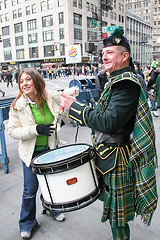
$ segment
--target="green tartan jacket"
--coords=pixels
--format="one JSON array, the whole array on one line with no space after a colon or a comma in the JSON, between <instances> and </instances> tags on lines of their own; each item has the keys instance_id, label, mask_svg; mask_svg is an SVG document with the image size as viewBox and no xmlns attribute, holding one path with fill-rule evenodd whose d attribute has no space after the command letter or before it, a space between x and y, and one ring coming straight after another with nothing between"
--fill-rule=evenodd
<instances>
[{"instance_id":1,"label":"green tartan jacket","mask_svg":"<svg viewBox=\"0 0 160 240\"><path fill-rule=\"evenodd\" d=\"M134 193L135 201L135 205L137 214L142 216L143 222L150 226L151 219L154 212L157 206L158 195L156 186L155 165L156 152L155 141L155 134L153 122L148 103L142 86L135 74L128 69L128 72L124 71L124 72L109 79L109 82L106 87L102 94L97 106L97 109L99 109L103 112L104 109L106 109L111 97L112 93L112 87L115 83L123 81L128 80L132 81L139 85L141 89L139 97L135 122L133 130L133 136L131 146L131 150L128 167L128 176L131 176L134 171L135 179L135 189ZM75 101L71 106L69 112L69 117L86 126L92 128L93 124L92 123L95 114L97 114L97 110L94 110L82 103L77 101ZM97 121L96 125L97 129L101 127L101 123ZM118 121L117 125L121 123ZM105 97L103 96L105 91Z\"/></svg>"}]
</instances>

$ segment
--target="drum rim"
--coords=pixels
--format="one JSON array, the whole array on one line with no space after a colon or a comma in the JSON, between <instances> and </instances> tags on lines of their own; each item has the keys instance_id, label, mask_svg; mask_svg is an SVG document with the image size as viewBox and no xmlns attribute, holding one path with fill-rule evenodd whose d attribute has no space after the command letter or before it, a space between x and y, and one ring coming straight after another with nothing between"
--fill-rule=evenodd
<instances>
[{"instance_id":1,"label":"drum rim","mask_svg":"<svg viewBox=\"0 0 160 240\"><path fill-rule=\"evenodd\" d=\"M40 198L42 202L43 207L47 210L49 210L57 212L69 212L82 209L83 208L89 205L95 201L100 197L101 193L101 189L99 183L91 193L89 193L81 198L77 199L73 200L75 201L71 201L60 203L51 203L45 200L43 197L42 193L41 192ZM82 200L84 202L81 202ZM79 204L80 201L81 203Z\"/></svg>"},{"instance_id":2,"label":"drum rim","mask_svg":"<svg viewBox=\"0 0 160 240\"><path fill-rule=\"evenodd\" d=\"M69 157L60 161L45 163L40 164L34 163L35 159L39 158L41 156L45 154L43 153L42 153L33 158L31 162L31 166L35 173L36 169L41 169L41 168L45 169L53 167L56 167L64 165L68 163L68 164L74 162L78 157L82 157L83 155L83 157L87 155L92 151L95 149L91 146L91 145L83 143L78 143L76 144L71 144L64 146L59 147L51 150L49 150L46 152L45 153L51 152L61 148L73 146L84 145L88 146L88 148L83 152L71 157ZM91 159L88 158L88 161L85 162L89 162ZM36 173L39 174L41 173ZM48 174L47 172L46 174Z\"/></svg>"}]
</instances>

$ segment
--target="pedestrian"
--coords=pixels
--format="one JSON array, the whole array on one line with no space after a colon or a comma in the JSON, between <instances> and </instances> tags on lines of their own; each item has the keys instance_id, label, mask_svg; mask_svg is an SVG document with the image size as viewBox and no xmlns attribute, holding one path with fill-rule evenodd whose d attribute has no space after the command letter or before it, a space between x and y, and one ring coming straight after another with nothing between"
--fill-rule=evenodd
<instances>
[{"instance_id":1,"label":"pedestrian","mask_svg":"<svg viewBox=\"0 0 160 240\"><path fill-rule=\"evenodd\" d=\"M137 76L142 83L143 87L144 87L144 91L146 95L147 100L148 99L148 95L147 86L145 80L144 81L145 76L141 70L141 67L139 62L137 61L133 61L134 67L135 67L135 71L137 75Z\"/></svg>"},{"instance_id":2,"label":"pedestrian","mask_svg":"<svg viewBox=\"0 0 160 240\"><path fill-rule=\"evenodd\" d=\"M159 63L160 62L154 61L153 62L150 67L151 67L149 77L150 75L150 78L147 85L147 91L149 92L153 90L154 90L154 86L156 81L157 76L159 75L159 70L158 72L157 67ZM158 112L156 107L156 103L155 101L150 99L151 109L152 112L153 110L153 115L156 117L158 117Z\"/></svg>"},{"instance_id":3,"label":"pedestrian","mask_svg":"<svg viewBox=\"0 0 160 240\"><path fill-rule=\"evenodd\" d=\"M4 91L0 89L0 93L1 91L3 98L5 96L5 92Z\"/></svg>"},{"instance_id":4,"label":"pedestrian","mask_svg":"<svg viewBox=\"0 0 160 240\"><path fill-rule=\"evenodd\" d=\"M16 84L17 83L18 83L19 70L17 69L15 73Z\"/></svg>"},{"instance_id":5,"label":"pedestrian","mask_svg":"<svg viewBox=\"0 0 160 240\"><path fill-rule=\"evenodd\" d=\"M156 79L154 90L154 94L156 97L157 103L157 107L159 110L160 106L160 73Z\"/></svg>"},{"instance_id":6,"label":"pedestrian","mask_svg":"<svg viewBox=\"0 0 160 240\"><path fill-rule=\"evenodd\" d=\"M98 73L95 78L96 88L98 91L98 98L100 97L102 92L103 92L105 84L106 84L108 80L106 70L104 64L102 67L102 70L98 72Z\"/></svg>"},{"instance_id":7,"label":"pedestrian","mask_svg":"<svg viewBox=\"0 0 160 240\"><path fill-rule=\"evenodd\" d=\"M69 96L65 93L61 93L61 105L69 110L69 117L90 128L95 132L93 139L95 150L97 156L95 164L99 174L99 178L104 181L100 182L102 189L102 198L104 202L104 209L102 217L102 222L109 220L114 240L117 239L130 239L130 231L128 222L133 220L136 214L141 216L146 225L150 225L152 216L157 206L157 199L158 197L156 188L155 167L155 158L156 154L155 143L155 136L152 118L146 97L142 86L134 72L134 68L132 60L130 57L130 46L128 41L123 35L124 32L122 28L117 28L110 37L103 39L102 60L108 73L110 74L108 84L105 88L98 102L96 110L80 102L76 101L74 97Z\"/></svg>"},{"instance_id":8,"label":"pedestrian","mask_svg":"<svg viewBox=\"0 0 160 240\"><path fill-rule=\"evenodd\" d=\"M11 71L8 71L6 75L7 83L7 87L9 87L9 82L13 88L13 84L12 79L13 75L12 75Z\"/></svg>"},{"instance_id":9,"label":"pedestrian","mask_svg":"<svg viewBox=\"0 0 160 240\"><path fill-rule=\"evenodd\" d=\"M36 219L36 195L38 188L38 182L36 174L33 173L30 165L33 158L40 154L44 154L47 150L55 148L59 141L56 136L55 126L61 127L59 126L63 123L69 120L66 110L63 113L60 122L57 122L59 108L61 110L60 101L60 92L48 90L45 87L45 82L36 69L26 68L21 71L18 81L19 89L19 93L11 105L9 113L8 131L10 136L15 139L20 140L19 149L19 155L22 162L24 181L24 185L21 210L19 224L21 237L26 239L31 237L32 230L39 226L38 222ZM63 213L57 213L53 211L50 211L52 218L58 221L62 221L66 218ZM75 87L66 90L67 92L73 94Z\"/></svg>"},{"instance_id":10,"label":"pedestrian","mask_svg":"<svg viewBox=\"0 0 160 240\"><path fill-rule=\"evenodd\" d=\"M147 65L145 68L145 73L144 71L145 78L145 82L147 85L150 78L149 74L150 72L150 66Z\"/></svg>"}]
</instances>

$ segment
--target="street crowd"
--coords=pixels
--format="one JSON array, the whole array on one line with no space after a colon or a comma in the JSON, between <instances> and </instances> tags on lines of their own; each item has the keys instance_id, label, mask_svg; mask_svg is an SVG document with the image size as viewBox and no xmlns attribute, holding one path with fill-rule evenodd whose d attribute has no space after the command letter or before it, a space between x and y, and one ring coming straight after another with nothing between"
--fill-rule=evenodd
<instances>
[{"instance_id":1,"label":"street crowd","mask_svg":"<svg viewBox=\"0 0 160 240\"><path fill-rule=\"evenodd\" d=\"M133 61L136 73L143 83L146 95L150 103L150 109L155 117L158 117L159 113L160 99L160 65L158 61L153 61L153 63L152 64L147 66L143 69L141 65L137 60ZM46 79L46 78L53 79L63 77L68 77L73 75L80 76L80 75L85 76L94 76L96 80L96 86L100 96L104 88L105 84L107 81L107 74L106 70L103 65L101 71L99 71L97 66L92 65L91 67L89 66L85 66L69 67L65 67L61 66L57 68L36 68L43 78ZM18 82L19 70L15 68L14 70L4 70L0 71L0 83L5 82L6 82L8 88L9 86L13 87L13 82L14 80L17 84ZM5 96L5 92L0 88L0 92L1 92L3 97Z\"/></svg>"}]
</instances>

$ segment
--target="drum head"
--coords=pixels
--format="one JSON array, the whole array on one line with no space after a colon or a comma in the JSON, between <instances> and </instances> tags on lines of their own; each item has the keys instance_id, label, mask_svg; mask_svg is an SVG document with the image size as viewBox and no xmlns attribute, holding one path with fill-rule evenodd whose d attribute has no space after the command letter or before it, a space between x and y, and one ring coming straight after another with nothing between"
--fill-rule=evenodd
<instances>
[{"instance_id":1,"label":"drum head","mask_svg":"<svg viewBox=\"0 0 160 240\"><path fill-rule=\"evenodd\" d=\"M64 147L60 147L56 149L49 151L46 153L39 155L33 159L31 165L34 169L34 172L36 172L36 168L38 168L42 170L44 170L45 167L46 171L48 167L48 171L49 173L54 172L54 169L58 169L59 172L60 170L60 166L62 166L61 171L62 171L72 168L76 167L78 165L85 163L90 160L90 157L89 156L91 151L90 147L92 146L85 144L75 144L73 145L69 145Z\"/></svg>"}]
</instances>

